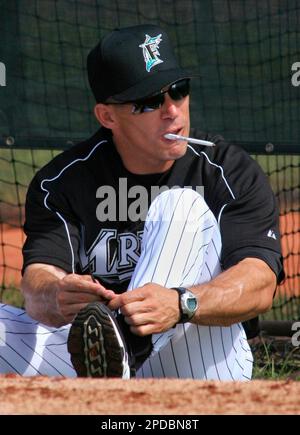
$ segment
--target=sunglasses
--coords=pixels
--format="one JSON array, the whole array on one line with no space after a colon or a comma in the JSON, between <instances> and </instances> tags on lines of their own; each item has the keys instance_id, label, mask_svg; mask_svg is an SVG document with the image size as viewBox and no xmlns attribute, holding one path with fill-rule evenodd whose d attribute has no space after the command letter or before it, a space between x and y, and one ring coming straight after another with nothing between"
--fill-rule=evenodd
<instances>
[{"instance_id":1,"label":"sunglasses","mask_svg":"<svg viewBox=\"0 0 300 435\"><path fill-rule=\"evenodd\" d=\"M133 114L137 114L155 111L161 107L164 104L166 92L174 101L179 101L186 97L189 93L190 89L190 79L183 79L176 82L169 86L166 90L162 89L158 94L139 100L132 102L133 106L132 111Z\"/></svg>"}]
</instances>

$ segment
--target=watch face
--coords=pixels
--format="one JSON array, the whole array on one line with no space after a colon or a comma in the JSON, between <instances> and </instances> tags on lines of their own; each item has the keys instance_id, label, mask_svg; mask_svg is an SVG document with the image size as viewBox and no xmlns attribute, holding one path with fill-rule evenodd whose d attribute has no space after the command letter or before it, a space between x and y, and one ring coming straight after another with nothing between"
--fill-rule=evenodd
<instances>
[{"instance_id":1,"label":"watch face","mask_svg":"<svg viewBox=\"0 0 300 435\"><path fill-rule=\"evenodd\" d=\"M195 311L197 307L197 300L194 296L193 298L188 298L187 301L187 306L190 311Z\"/></svg>"},{"instance_id":2,"label":"watch face","mask_svg":"<svg viewBox=\"0 0 300 435\"><path fill-rule=\"evenodd\" d=\"M175 289L179 294L179 304L181 316L179 323L183 323L187 322L192 318L196 311L198 307L198 302L197 298L192 292L187 289L183 287L176 287L172 288Z\"/></svg>"}]
</instances>

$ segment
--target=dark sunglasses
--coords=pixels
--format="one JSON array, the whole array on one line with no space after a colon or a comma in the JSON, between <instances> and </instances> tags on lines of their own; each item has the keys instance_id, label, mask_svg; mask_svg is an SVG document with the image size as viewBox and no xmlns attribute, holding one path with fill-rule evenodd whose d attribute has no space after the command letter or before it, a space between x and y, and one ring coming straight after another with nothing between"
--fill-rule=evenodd
<instances>
[{"instance_id":1,"label":"dark sunglasses","mask_svg":"<svg viewBox=\"0 0 300 435\"><path fill-rule=\"evenodd\" d=\"M158 94L139 100L131 102L133 104L132 113L135 114L143 113L147 112L151 112L158 109L163 105L165 98L166 93L175 101L179 101L186 97L189 93L190 89L190 79L183 79L176 82L171 85L166 89L162 89Z\"/></svg>"}]
</instances>

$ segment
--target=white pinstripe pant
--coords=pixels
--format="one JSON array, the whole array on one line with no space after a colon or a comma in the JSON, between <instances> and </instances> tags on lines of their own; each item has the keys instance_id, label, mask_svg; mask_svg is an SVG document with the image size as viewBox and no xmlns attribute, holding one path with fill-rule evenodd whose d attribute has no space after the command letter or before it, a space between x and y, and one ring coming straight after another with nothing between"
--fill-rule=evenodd
<instances>
[{"instance_id":1,"label":"white pinstripe pant","mask_svg":"<svg viewBox=\"0 0 300 435\"><path fill-rule=\"evenodd\" d=\"M191 189L172 189L162 193L152 202L145 224L141 254L130 282L129 290L140 286L148 282L154 282L167 287L180 286L189 286L209 281L221 271L219 257L221 249L221 238L218 226L214 216L201 196ZM161 334L153 335L154 352L137 373L137 377L164 377L233 380L246 380L251 378L253 358L243 329L240 323L226 327L203 326L186 323ZM53 375L76 376L66 348L69 325L61 328L51 328L34 321L22 310L4 304L0 306L0 373L18 373L24 375Z\"/></svg>"}]
</instances>

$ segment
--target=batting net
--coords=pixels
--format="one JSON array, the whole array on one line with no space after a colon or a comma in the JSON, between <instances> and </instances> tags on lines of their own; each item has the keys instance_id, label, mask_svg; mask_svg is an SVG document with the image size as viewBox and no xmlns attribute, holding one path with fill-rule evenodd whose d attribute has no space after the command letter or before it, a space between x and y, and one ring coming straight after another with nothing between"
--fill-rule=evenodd
<instances>
[{"instance_id":1,"label":"batting net","mask_svg":"<svg viewBox=\"0 0 300 435\"><path fill-rule=\"evenodd\" d=\"M269 177L280 206L280 227L287 280L278 288L271 317L275 319L298 319L300 315L300 232L299 187L300 89L297 70L300 59L299 39L300 5L297 0L272 0L261 2L257 0L179 0L167 1L127 0L101 1L86 0L34 1L0 1L0 65L5 66L0 69L0 277L1 299L17 304L21 303L18 290L22 260L21 249L24 239L22 231L25 197L28 184L36 171L57 153L93 133L98 128L92 112L94 101L87 82L85 61L88 52L103 35L117 27L146 23L159 24L168 31L182 66L201 76L193 80L191 100L191 115L192 125L206 131L222 134L227 140L242 145L260 164Z\"/></svg>"}]
</instances>

